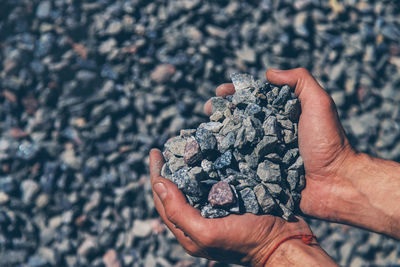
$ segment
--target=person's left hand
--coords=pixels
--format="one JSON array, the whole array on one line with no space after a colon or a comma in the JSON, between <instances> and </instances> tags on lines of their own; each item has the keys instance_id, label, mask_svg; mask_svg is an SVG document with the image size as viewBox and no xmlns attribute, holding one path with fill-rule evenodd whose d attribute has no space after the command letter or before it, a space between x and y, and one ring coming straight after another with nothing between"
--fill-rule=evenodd
<instances>
[{"instance_id":1,"label":"person's left hand","mask_svg":"<svg viewBox=\"0 0 400 267\"><path fill-rule=\"evenodd\" d=\"M176 185L167 179L160 176L161 170L164 163L163 157L159 150L153 149L150 153L150 172L153 195L155 206L163 221L176 237L179 242L190 255L221 261L240 264L251 264L251 266L261 266L262 262L268 253L279 241L288 236L301 233L307 234L311 234L311 231L307 224L300 218L295 222L287 222L281 218L268 215L256 215L248 213L241 215L230 215L223 218L211 219L207 219L201 216L199 211L188 204L182 192L178 189Z\"/></svg>"}]
</instances>

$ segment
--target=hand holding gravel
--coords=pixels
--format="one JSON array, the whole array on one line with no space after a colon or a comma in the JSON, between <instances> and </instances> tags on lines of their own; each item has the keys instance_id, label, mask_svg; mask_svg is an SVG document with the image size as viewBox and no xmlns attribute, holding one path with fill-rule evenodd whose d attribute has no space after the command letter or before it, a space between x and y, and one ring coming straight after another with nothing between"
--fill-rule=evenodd
<instances>
[{"instance_id":1,"label":"hand holding gravel","mask_svg":"<svg viewBox=\"0 0 400 267\"><path fill-rule=\"evenodd\" d=\"M278 87L266 82L257 81L251 76L247 74L233 73L231 77L236 93L225 98L221 97L215 97L211 99L211 105L212 113L210 117L210 122L203 123L196 129L182 130L180 136L174 137L167 141L163 154L166 161L162 169L161 175L173 181L183 192L191 205L201 210L202 217L210 218L217 218L226 216L233 213L240 214L247 212L258 214L269 214L280 216L286 220L292 220L300 199L300 193L305 183L303 161L300 155L297 143L298 123L300 112L300 103L288 85Z\"/></svg>"},{"instance_id":2,"label":"hand holding gravel","mask_svg":"<svg viewBox=\"0 0 400 267\"><path fill-rule=\"evenodd\" d=\"M255 215L248 213L239 216L233 215L213 220L207 220L201 216L199 211L188 204L184 196L176 185L161 176L161 169L164 164L163 157L159 151L152 151L150 155L150 161L153 190L156 208L166 224L176 236L185 249L193 255L201 256L205 255L209 258L231 262L248 263L258 266L265 253L283 237L301 232L311 232L308 227L301 218L295 217L296 222L287 222L277 217L272 217L268 215ZM312 77L309 73L302 69L287 71L268 70L267 75L268 81L279 86L286 84L293 88L301 103L302 112L299 121L299 130L298 135L300 153L304 159L305 175L308 184L303 191L300 207L309 214L315 214L320 217L324 217L325 199L332 197L317 186L324 182L329 186L330 180L328 174L333 175L340 166L333 158L341 159L337 156L338 151L342 151L342 156L347 155L345 150L349 149L331 99ZM309 260L316 259L320 257L328 264L333 264L331 260L317 245L311 249L315 257L305 257ZM235 92L233 84L225 84L217 88L217 96L227 97ZM212 105L210 101L205 106L205 112L210 116ZM231 256L233 252L240 258L226 258L226 253ZM309 190L309 181L314 191ZM185 160L191 161L193 157L189 157ZM323 177L328 179L317 179L317 177ZM217 255L210 253L218 251ZM273 257L269 260L274 261Z\"/></svg>"},{"instance_id":3,"label":"hand holding gravel","mask_svg":"<svg viewBox=\"0 0 400 267\"><path fill-rule=\"evenodd\" d=\"M298 135L300 153L304 161L306 186L302 193L300 207L303 213L323 219L354 225L400 239L400 209L397 204L400 199L398 195L400 164L371 157L365 154L355 152L349 145L337 115L335 105L330 97L305 69L294 69L289 71L271 70L267 71L267 78L271 83L279 85L286 84L295 89L295 93L301 102L301 112ZM247 214L241 215L233 215L216 219L207 219L201 216L200 211L192 207L175 184L161 176L161 169L164 164L163 156L158 150L151 150L150 157L151 183L156 208L163 220L184 248L192 255L205 257L217 260L257 266L265 266L265 255L271 256L266 259L268 265L293 266L294 261L299 266L334 266L335 264L316 242L311 246L298 240L282 243L292 236L300 234L310 235L311 231L303 219L297 217L290 223L276 216ZM216 203L222 207L238 196L226 194L221 197L213 195L207 199L211 203ZM234 86L227 83L217 88L217 95L224 96L234 94ZM219 191L227 191L227 184L222 183L212 190ZM185 160L191 164L201 159L192 155ZM204 108L207 114L211 113L212 103L208 102ZM190 149L196 146L190 144Z\"/></svg>"}]
</instances>

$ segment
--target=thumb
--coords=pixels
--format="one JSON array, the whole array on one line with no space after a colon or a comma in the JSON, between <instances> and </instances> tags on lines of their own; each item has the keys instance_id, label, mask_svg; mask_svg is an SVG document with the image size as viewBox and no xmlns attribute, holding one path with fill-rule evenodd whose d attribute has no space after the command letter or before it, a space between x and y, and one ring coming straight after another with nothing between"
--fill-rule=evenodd
<instances>
[{"instance_id":1,"label":"thumb","mask_svg":"<svg viewBox=\"0 0 400 267\"><path fill-rule=\"evenodd\" d=\"M327 101L331 100L330 96L324 90L307 70L303 68L295 68L297 69L284 70L270 69L266 72L266 76L269 81L274 84L278 85L282 85L286 84L295 89L295 93L298 97L301 102L304 103L314 101L318 98L318 102L321 101L321 98Z\"/></svg>"}]
</instances>

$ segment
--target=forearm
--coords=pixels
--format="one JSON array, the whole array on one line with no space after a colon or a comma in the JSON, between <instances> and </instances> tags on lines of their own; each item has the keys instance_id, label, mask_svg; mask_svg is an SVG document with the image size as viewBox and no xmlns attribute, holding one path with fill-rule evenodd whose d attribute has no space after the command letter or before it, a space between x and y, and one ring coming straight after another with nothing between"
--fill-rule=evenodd
<instances>
[{"instance_id":1,"label":"forearm","mask_svg":"<svg viewBox=\"0 0 400 267\"><path fill-rule=\"evenodd\" d=\"M293 239L286 242L280 245L277 250L273 253L264 266L329 266L337 266L336 264L326 253L319 245L315 243L308 245L297 239Z\"/></svg>"},{"instance_id":2,"label":"forearm","mask_svg":"<svg viewBox=\"0 0 400 267\"><path fill-rule=\"evenodd\" d=\"M332 215L330 219L339 222L351 224L393 237L400 240L400 164L390 161L374 158L362 153L354 154L354 160L349 161L341 173L339 179L341 181L335 190L337 197L331 202L330 211Z\"/></svg>"}]
</instances>

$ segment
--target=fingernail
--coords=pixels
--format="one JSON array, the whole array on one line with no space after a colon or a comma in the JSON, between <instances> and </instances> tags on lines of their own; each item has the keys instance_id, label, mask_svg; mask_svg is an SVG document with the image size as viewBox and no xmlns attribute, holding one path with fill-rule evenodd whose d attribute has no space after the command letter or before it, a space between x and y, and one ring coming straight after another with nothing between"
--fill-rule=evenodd
<instances>
[{"instance_id":1,"label":"fingernail","mask_svg":"<svg viewBox=\"0 0 400 267\"><path fill-rule=\"evenodd\" d=\"M272 72L278 73L283 71L279 69L278 69L270 69L271 73Z\"/></svg>"},{"instance_id":2,"label":"fingernail","mask_svg":"<svg viewBox=\"0 0 400 267\"><path fill-rule=\"evenodd\" d=\"M154 190L161 200L164 200L167 194L167 190L164 184L159 182L159 183L154 184L153 187Z\"/></svg>"}]
</instances>

